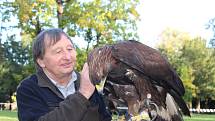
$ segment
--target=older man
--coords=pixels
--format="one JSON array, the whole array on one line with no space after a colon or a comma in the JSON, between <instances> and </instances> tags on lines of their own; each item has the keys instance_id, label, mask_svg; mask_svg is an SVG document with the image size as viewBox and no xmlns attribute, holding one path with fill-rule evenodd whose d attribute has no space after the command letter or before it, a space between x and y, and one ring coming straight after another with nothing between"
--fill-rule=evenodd
<instances>
[{"instance_id":1,"label":"older man","mask_svg":"<svg viewBox=\"0 0 215 121\"><path fill-rule=\"evenodd\" d=\"M106 110L105 105L100 94L96 91L94 86L90 83L88 66L89 65L85 64L80 74L73 70L76 62L76 51L72 42L68 35L60 29L48 29L40 33L36 38L33 45L33 57L36 64L37 72L23 80L20 84L17 90L18 117L20 121L82 121L110 121L111 117L108 111Z\"/></svg>"}]
</instances>

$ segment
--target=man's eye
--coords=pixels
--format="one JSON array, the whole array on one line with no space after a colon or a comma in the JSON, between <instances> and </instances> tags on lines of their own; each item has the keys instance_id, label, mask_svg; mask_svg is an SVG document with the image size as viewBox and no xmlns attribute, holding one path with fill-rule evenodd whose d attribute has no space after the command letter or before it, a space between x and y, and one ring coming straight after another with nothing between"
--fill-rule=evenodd
<instances>
[{"instance_id":1,"label":"man's eye","mask_svg":"<svg viewBox=\"0 0 215 121\"><path fill-rule=\"evenodd\" d=\"M57 50L56 53L61 53L61 50Z\"/></svg>"},{"instance_id":2,"label":"man's eye","mask_svg":"<svg viewBox=\"0 0 215 121\"><path fill-rule=\"evenodd\" d=\"M74 49L72 48L68 48L69 51L72 51Z\"/></svg>"}]
</instances>

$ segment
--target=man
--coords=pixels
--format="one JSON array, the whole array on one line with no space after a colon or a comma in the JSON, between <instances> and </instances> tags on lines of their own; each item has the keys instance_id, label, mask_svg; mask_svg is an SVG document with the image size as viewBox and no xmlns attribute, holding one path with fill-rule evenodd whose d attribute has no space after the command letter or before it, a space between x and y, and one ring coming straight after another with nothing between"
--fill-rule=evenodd
<instances>
[{"instance_id":1,"label":"man","mask_svg":"<svg viewBox=\"0 0 215 121\"><path fill-rule=\"evenodd\" d=\"M89 77L89 73L88 66L89 65L85 64L80 74L73 70L76 62L76 51L72 42L66 33L59 29L49 29L45 30L39 34L33 44L33 57L36 64L37 72L25 79L21 82L17 89L17 95L18 117L20 121L110 121L111 117L107 110L101 97L95 88L91 83Z\"/></svg>"}]
</instances>

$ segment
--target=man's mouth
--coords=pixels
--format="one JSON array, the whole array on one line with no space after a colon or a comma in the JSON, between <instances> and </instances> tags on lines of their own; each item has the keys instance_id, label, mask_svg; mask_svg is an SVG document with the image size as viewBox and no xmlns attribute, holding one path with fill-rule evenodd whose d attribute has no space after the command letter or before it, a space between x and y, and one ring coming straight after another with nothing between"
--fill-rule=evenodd
<instances>
[{"instance_id":1,"label":"man's mouth","mask_svg":"<svg viewBox=\"0 0 215 121\"><path fill-rule=\"evenodd\" d=\"M67 63L64 63L60 65L65 68L71 67L73 63L71 62Z\"/></svg>"}]
</instances>

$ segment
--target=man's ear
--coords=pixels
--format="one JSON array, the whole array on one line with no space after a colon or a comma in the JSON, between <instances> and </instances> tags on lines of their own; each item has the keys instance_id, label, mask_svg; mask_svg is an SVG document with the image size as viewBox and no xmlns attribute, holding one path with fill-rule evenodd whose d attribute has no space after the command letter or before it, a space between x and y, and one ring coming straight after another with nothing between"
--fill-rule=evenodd
<instances>
[{"instance_id":1,"label":"man's ear","mask_svg":"<svg viewBox=\"0 0 215 121\"><path fill-rule=\"evenodd\" d=\"M37 62L41 68L45 68L45 65L43 60L39 58L38 57Z\"/></svg>"}]
</instances>

